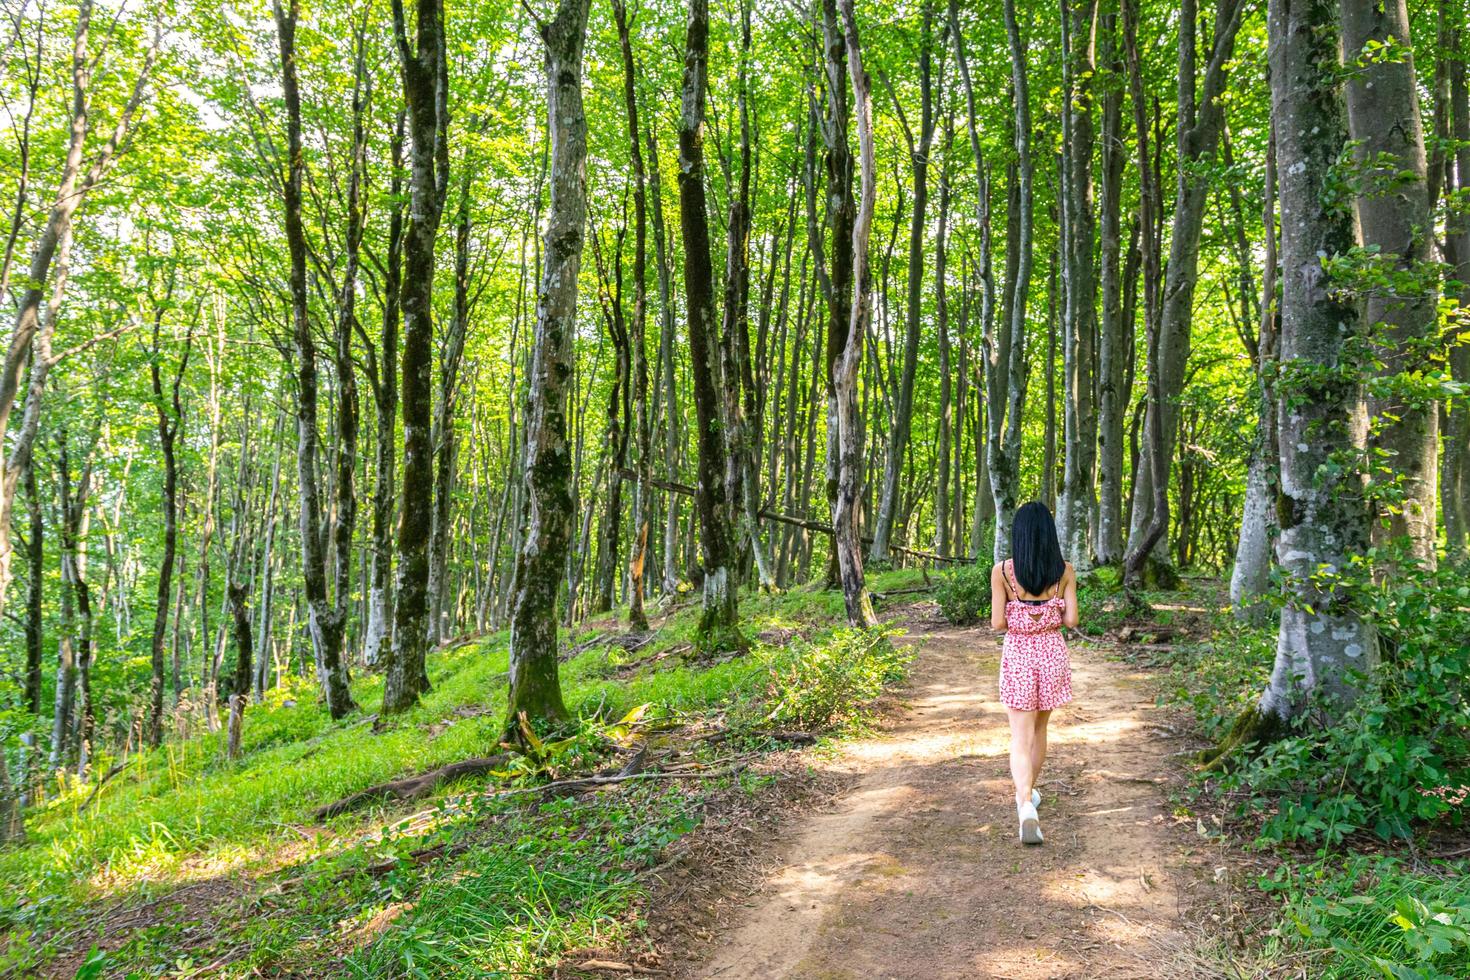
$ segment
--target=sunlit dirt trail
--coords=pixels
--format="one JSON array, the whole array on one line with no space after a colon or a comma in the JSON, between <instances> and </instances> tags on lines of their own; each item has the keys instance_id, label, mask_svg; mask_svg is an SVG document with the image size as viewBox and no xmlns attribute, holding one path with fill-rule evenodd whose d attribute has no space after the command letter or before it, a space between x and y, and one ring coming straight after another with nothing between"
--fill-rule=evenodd
<instances>
[{"instance_id":1,"label":"sunlit dirt trail","mask_svg":"<svg viewBox=\"0 0 1470 980\"><path fill-rule=\"evenodd\" d=\"M1200 974L1176 895L1186 859L1170 836L1164 786L1174 744L1158 736L1162 717L1140 675L1087 646L1073 645L1075 703L1054 715L1050 760L1042 778L1044 846L1029 848L1019 843L1007 766L1008 728L995 688L1000 643L987 631L950 628L909 633L919 647L904 703L875 737L843 745L835 764L856 774L855 785L827 811L806 816L777 849L775 870L701 962L684 965L682 976L711 978L1055 978L1192 977Z\"/></svg>"}]
</instances>

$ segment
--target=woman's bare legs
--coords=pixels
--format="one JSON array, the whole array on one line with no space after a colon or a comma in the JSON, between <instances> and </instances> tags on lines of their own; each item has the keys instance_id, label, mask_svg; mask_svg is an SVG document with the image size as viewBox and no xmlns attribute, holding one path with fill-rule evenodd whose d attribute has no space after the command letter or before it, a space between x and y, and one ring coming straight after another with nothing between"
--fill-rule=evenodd
<instances>
[{"instance_id":1,"label":"woman's bare legs","mask_svg":"<svg viewBox=\"0 0 1470 980\"><path fill-rule=\"evenodd\" d=\"M1047 754L1048 723L1051 710L1025 713L1032 717L1033 723L1030 758L1030 784L1026 792L1036 785Z\"/></svg>"},{"instance_id":2,"label":"woman's bare legs","mask_svg":"<svg viewBox=\"0 0 1470 980\"><path fill-rule=\"evenodd\" d=\"M1021 711L1007 707L1007 711L1011 732L1010 755L1010 765L1017 803L1028 801L1045 752L1045 717L1050 712ZM1037 735L1040 731L1042 738L1039 751L1037 745Z\"/></svg>"}]
</instances>

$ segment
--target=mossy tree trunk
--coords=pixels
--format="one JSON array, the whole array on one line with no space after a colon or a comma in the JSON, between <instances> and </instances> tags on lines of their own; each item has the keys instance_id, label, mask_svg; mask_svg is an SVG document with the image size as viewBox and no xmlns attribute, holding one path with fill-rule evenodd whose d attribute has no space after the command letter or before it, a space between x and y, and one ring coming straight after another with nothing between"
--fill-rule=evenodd
<instances>
[{"instance_id":1,"label":"mossy tree trunk","mask_svg":"<svg viewBox=\"0 0 1470 980\"><path fill-rule=\"evenodd\" d=\"M1334 174L1347 137L1339 84L1337 9L1333 0L1271 0L1269 11L1269 60L1280 189L1282 282L1280 356L1284 369L1277 383L1280 465L1278 562L1287 581L1287 602L1281 613L1276 662L1258 713L1284 720L1297 716L1319 694L1350 703L1361 690L1361 679L1376 663L1377 647L1373 628L1354 611L1337 578L1369 545L1370 523L1361 474L1352 463L1364 449L1363 387L1353 355L1353 343L1363 337L1362 318L1354 300L1335 288L1323 265L1322 256L1346 255L1355 243L1352 204L1335 188Z\"/></svg>"},{"instance_id":2,"label":"mossy tree trunk","mask_svg":"<svg viewBox=\"0 0 1470 980\"><path fill-rule=\"evenodd\" d=\"M721 409L722 374L714 301L714 283L707 215L703 132L707 86L709 13L707 0L690 0L685 47L681 109L678 126L680 219L684 240L684 282L690 346L692 387L696 411L698 462L698 491L696 498L704 563L703 606L696 636L696 647L706 652L744 646L738 627L738 602L734 548L726 486L726 440Z\"/></svg>"},{"instance_id":3,"label":"mossy tree trunk","mask_svg":"<svg viewBox=\"0 0 1470 980\"><path fill-rule=\"evenodd\" d=\"M544 45L551 155L549 207L544 244L545 259L539 291L526 406L525 529L515 571L511 629L507 730L514 736L522 712L533 722L553 722L566 718L558 676L557 598L571 537L573 508L570 484L572 460L567 433L567 396L573 376L573 346L578 286L586 223L585 173L587 130L582 91L583 53L590 0L560 0L553 20L537 24Z\"/></svg>"}]
</instances>

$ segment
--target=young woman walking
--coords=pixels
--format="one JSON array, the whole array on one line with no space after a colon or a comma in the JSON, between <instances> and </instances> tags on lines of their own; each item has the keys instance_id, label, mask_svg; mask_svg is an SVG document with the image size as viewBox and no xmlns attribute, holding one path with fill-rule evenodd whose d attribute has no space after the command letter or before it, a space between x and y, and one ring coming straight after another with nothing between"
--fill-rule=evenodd
<instances>
[{"instance_id":1,"label":"young woman walking","mask_svg":"<svg viewBox=\"0 0 1470 980\"><path fill-rule=\"evenodd\" d=\"M1012 558L995 565L992 570L992 627L1005 632L1000 673L1000 694L1008 714L1011 732L1010 765L1015 788L1020 838L1026 844L1041 844L1043 839L1037 811L1041 796L1035 786L1046 755L1048 722L1051 712L1072 700L1070 660L1062 628L1076 628L1079 621L1074 568L1062 556L1052 514L1043 502L1031 502L1017 510L1012 530Z\"/></svg>"}]
</instances>

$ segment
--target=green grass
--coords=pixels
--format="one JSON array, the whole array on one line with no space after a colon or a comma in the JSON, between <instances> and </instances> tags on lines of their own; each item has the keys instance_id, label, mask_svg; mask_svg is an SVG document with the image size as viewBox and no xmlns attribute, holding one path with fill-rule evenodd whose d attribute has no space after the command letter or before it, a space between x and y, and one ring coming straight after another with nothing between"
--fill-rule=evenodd
<instances>
[{"instance_id":1,"label":"green grass","mask_svg":"<svg viewBox=\"0 0 1470 980\"><path fill-rule=\"evenodd\" d=\"M235 907L224 916L165 897L148 928L135 930L124 946L98 955L96 974L242 975L252 970L372 976L514 973L547 965L568 948L615 940L635 927L639 874L668 842L698 825L707 796L744 786L726 779L631 786L584 801L537 802L538 796L493 797L452 786L412 807L419 811L450 799L470 801L395 832L383 807L337 818L321 832L310 826L311 810L371 784L499 750L508 638L500 634L431 658L432 690L420 706L375 733L360 714L332 723L304 682L247 711L241 761L225 761L221 734L202 736L135 757L82 813L89 787L77 788L27 815L28 845L0 853L0 880L19 885L0 893L0 974L27 975L76 943L67 933L96 925L99 909L135 905L186 886L207 891L219 884ZM860 724L864 704L902 676L903 658L873 657L856 669L827 647L854 648L833 626L842 613L841 594L799 589L780 595L743 597L742 616L748 634L795 630L800 636L780 645L759 643L745 656L702 665L671 654L649 669L629 663L686 644L696 616L693 604L672 615L651 644L631 654L611 644L592 645L561 667L565 701L575 716L612 719L645 702L662 720L708 715L729 723L760 724L774 704L798 705L782 722L827 721L837 727ZM381 700L381 679L365 675L354 682L354 697L368 711ZM363 868L444 844L444 855L369 874ZM917 585L915 572L874 575L878 591ZM585 630L571 639L586 643L594 634Z\"/></svg>"}]
</instances>

